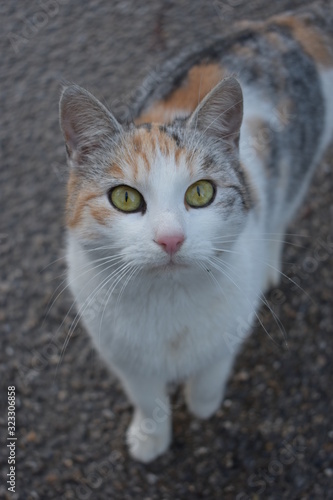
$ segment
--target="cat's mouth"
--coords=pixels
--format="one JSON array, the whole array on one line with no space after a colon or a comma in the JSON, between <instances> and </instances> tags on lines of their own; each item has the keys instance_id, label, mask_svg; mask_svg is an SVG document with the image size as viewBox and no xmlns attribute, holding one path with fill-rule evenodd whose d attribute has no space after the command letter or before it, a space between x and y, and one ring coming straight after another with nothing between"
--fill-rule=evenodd
<instances>
[{"instance_id":1,"label":"cat's mouth","mask_svg":"<svg viewBox=\"0 0 333 500\"><path fill-rule=\"evenodd\" d=\"M166 265L167 268L186 268L189 266L183 262L182 263L173 261L174 260L170 260Z\"/></svg>"},{"instance_id":2,"label":"cat's mouth","mask_svg":"<svg viewBox=\"0 0 333 500\"><path fill-rule=\"evenodd\" d=\"M168 262L161 266L165 271L170 272L174 272L187 269L189 268L189 264L188 263L170 258L169 262Z\"/></svg>"},{"instance_id":3,"label":"cat's mouth","mask_svg":"<svg viewBox=\"0 0 333 500\"><path fill-rule=\"evenodd\" d=\"M154 270L158 270L159 272L163 271L168 272L174 272L178 270L187 269L189 268L189 264L185 262L181 262L177 260L172 257L170 257L170 259L166 262L161 263L157 263L151 267Z\"/></svg>"}]
</instances>

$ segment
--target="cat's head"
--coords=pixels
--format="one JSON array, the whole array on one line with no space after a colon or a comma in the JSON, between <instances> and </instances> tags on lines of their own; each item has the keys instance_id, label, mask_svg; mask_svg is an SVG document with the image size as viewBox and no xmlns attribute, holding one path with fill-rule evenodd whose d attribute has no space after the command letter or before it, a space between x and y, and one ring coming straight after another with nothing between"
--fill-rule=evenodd
<instances>
[{"instance_id":1,"label":"cat's head","mask_svg":"<svg viewBox=\"0 0 333 500\"><path fill-rule=\"evenodd\" d=\"M243 226L252 203L248 181L240 161L238 148L243 109L242 90L236 79L228 78L215 87L188 118L175 120L172 124L121 125L109 111L88 92L77 86L70 86L64 89L60 103L60 121L66 144L70 174L68 185L67 222L69 229L84 246L91 248L102 248L105 253L119 256L122 262L146 269L169 269L190 268L209 261L222 248L228 248Z\"/></svg>"}]
</instances>

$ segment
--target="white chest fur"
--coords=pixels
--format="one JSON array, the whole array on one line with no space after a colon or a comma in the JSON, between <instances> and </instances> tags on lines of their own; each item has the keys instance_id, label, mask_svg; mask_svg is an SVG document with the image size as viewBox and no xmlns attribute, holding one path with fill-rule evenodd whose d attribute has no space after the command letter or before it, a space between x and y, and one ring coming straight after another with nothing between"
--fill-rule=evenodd
<instances>
[{"instance_id":1,"label":"white chest fur","mask_svg":"<svg viewBox=\"0 0 333 500\"><path fill-rule=\"evenodd\" d=\"M69 265L69 282L77 301L79 311L101 355L115 368L125 368L132 372L141 372L162 376L167 380L185 377L212 361L226 357L230 354L230 337L239 329L244 333L244 324L250 327L259 299L261 287L264 279L264 246L249 228L244 233L232 255L228 255L228 266L225 270L226 275L217 272L213 268L206 272L200 268L194 274L181 270L176 274L138 276L133 279L120 294L121 284L110 294L112 283L103 286L105 276L101 271L97 273L93 265L73 237L69 237L68 255ZM248 259L250 247L254 250L250 254L257 256L255 261Z\"/></svg>"}]
</instances>

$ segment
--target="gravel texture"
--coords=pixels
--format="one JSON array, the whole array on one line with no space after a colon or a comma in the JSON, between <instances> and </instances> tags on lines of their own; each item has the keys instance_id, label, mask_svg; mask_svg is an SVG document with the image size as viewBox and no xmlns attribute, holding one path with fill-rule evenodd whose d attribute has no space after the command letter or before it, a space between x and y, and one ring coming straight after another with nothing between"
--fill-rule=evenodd
<instances>
[{"instance_id":1,"label":"gravel texture","mask_svg":"<svg viewBox=\"0 0 333 500\"><path fill-rule=\"evenodd\" d=\"M259 0L162 1L34 0L30 2L3 0L0 5L1 23L1 112L0 231L1 415L1 474L0 499L159 499L333 499L332 317L333 275L332 195L333 185L331 154L327 155L317 172L303 207L290 230L284 256L284 277L279 288L269 294L270 303L287 331L288 347L276 322L267 309L260 312L265 329L258 325L242 350L229 383L224 404L213 419L202 422L188 415L181 390L174 391L174 439L170 451L151 465L140 465L128 457L123 436L131 415L131 409L118 383L93 351L87 335L80 325L64 350L66 335L75 317L71 296L64 286L64 197L66 174L64 149L58 123L58 100L61 81L73 81L92 91L115 111L119 111L135 87L168 54L201 39L206 43L209 38L230 29L230 21L246 18L259 19L288 8L306 4L305 0L270 2ZM8 493L6 485L8 466L6 393L8 385L15 385L17 395L16 494Z\"/></svg>"}]
</instances>

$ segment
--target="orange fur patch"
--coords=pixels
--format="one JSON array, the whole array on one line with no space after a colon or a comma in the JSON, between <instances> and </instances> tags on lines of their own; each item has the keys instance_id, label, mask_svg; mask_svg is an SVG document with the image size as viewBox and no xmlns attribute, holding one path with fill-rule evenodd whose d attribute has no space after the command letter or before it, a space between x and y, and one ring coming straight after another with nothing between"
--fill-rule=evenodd
<instances>
[{"instance_id":1,"label":"orange fur patch","mask_svg":"<svg viewBox=\"0 0 333 500\"><path fill-rule=\"evenodd\" d=\"M208 64L201 64L193 66L189 71L183 85L172 92L164 99L155 103L135 121L136 124L151 122L165 123L169 123L177 116L177 112L182 111L190 113L196 108L199 103L219 81L221 81L225 75L225 71L218 63L212 63Z\"/></svg>"},{"instance_id":2,"label":"orange fur patch","mask_svg":"<svg viewBox=\"0 0 333 500\"><path fill-rule=\"evenodd\" d=\"M115 178L119 179L123 179L124 177L124 173L120 166L116 164L112 164L109 170L109 173Z\"/></svg>"},{"instance_id":3,"label":"orange fur patch","mask_svg":"<svg viewBox=\"0 0 333 500\"><path fill-rule=\"evenodd\" d=\"M133 144L135 152L138 153L142 152L142 134L135 133L134 137L133 138Z\"/></svg>"},{"instance_id":4,"label":"orange fur patch","mask_svg":"<svg viewBox=\"0 0 333 500\"><path fill-rule=\"evenodd\" d=\"M91 214L99 224L103 225L108 226L108 222L109 222L112 215L112 211L104 207L97 206L92 204L93 203L89 203L90 212Z\"/></svg>"},{"instance_id":5,"label":"orange fur patch","mask_svg":"<svg viewBox=\"0 0 333 500\"><path fill-rule=\"evenodd\" d=\"M76 195L77 195L79 191L80 183L79 179L76 174L72 172L71 170L67 184L67 193L68 199L72 198Z\"/></svg>"},{"instance_id":6,"label":"orange fur patch","mask_svg":"<svg viewBox=\"0 0 333 500\"><path fill-rule=\"evenodd\" d=\"M177 149L176 147L175 154L175 161L177 165L178 163L178 166L180 162L180 158L183 154L183 149L178 147ZM190 164L189 167L190 169Z\"/></svg>"},{"instance_id":7,"label":"orange fur patch","mask_svg":"<svg viewBox=\"0 0 333 500\"><path fill-rule=\"evenodd\" d=\"M130 168L131 176L136 182L139 172L140 165L142 165L145 172L149 174L151 167L151 160L158 148L164 156L174 156L176 164L179 164L180 158L183 152L182 148L178 147L174 139L162 130L159 124L152 124L150 129L143 128L137 128L129 138L126 144L126 149L124 149L122 159L123 169L126 165ZM111 165L109 172L113 176L124 178L124 173L121 166L116 165Z\"/></svg>"},{"instance_id":8,"label":"orange fur patch","mask_svg":"<svg viewBox=\"0 0 333 500\"><path fill-rule=\"evenodd\" d=\"M75 207L76 200L78 196L80 188L80 182L77 176L71 170L67 185L67 190L66 213L66 222L69 227L71 227L71 222L73 218Z\"/></svg>"},{"instance_id":9,"label":"orange fur patch","mask_svg":"<svg viewBox=\"0 0 333 500\"><path fill-rule=\"evenodd\" d=\"M73 228L79 224L82 218L83 212L89 201L102 195L100 192L84 190L81 186L80 190L76 189L73 190L74 181L72 180L68 185L68 193L66 209L66 221L69 228Z\"/></svg>"}]
</instances>

